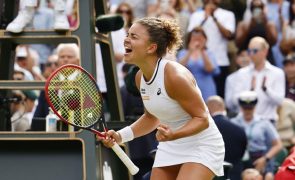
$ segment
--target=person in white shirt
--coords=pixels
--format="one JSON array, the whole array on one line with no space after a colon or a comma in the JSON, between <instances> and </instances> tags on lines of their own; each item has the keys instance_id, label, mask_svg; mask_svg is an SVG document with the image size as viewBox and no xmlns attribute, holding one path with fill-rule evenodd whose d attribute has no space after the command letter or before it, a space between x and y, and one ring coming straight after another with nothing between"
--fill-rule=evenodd
<instances>
[{"instance_id":1,"label":"person in white shirt","mask_svg":"<svg viewBox=\"0 0 295 180\"><path fill-rule=\"evenodd\" d=\"M216 60L219 67L220 67L221 73L218 77L214 78L217 85L217 91L218 95L224 97L224 85L226 76L229 74L229 67L230 63L228 55L228 40L232 38L235 31L235 16L233 12L218 7L220 2L219 0L204 0L204 9L197 11L191 15L187 31L189 32L197 26L202 26L205 32L208 37L207 46L209 50L215 53Z\"/></svg>"},{"instance_id":2,"label":"person in white shirt","mask_svg":"<svg viewBox=\"0 0 295 180\"><path fill-rule=\"evenodd\" d=\"M248 47L248 53L253 63L239 70L239 74L236 80L234 87L236 87L236 92L241 92L247 90L252 90L257 92L258 96L258 101L255 113L259 115L264 119L268 119L274 123L278 117L277 112L277 108L282 102L284 98L285 94L285 76L283 70L272 65L267 61L266 57L269 49L269 45L264 38L260 37L255 37L250 40ZM232 95L232 103L236 105L238 104L238 93Z\"/></svg>"}]
</instances>

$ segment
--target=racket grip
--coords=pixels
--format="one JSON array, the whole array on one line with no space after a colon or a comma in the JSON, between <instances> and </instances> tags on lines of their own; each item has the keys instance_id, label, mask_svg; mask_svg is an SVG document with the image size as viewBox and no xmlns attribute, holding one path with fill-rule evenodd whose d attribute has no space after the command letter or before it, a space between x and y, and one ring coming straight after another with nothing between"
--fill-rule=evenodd
<instances>
[{"instance_id":1,"label":"racket grip","mask_svg":"<svg viewBox=\"0 0 295 180\"><path fill-rule=\"evenodd\" d=\"M116 142L112 147L112 149L117 155L125 165L128 169L131 174L134 175L139 171L139 169L131 160L127 155Z\"/></svg>"}]
</instances>

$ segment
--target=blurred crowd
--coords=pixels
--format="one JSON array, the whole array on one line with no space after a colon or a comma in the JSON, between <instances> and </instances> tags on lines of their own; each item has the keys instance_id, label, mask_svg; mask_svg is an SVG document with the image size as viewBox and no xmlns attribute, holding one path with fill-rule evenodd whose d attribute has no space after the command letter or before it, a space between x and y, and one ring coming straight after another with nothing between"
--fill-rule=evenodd
<instances>
[{"instance_id":1,"label":"blurred crowd","mask_svg":"<svg viewBox=\"0 0 295 180\"><path fill-rule=\"evenodd\" d=\"M172 19L179 23L183 37L183 45L177 52L167 52L166 58L176 61L187 67L195 77L204 99L207 103L209 110L224 138L226 149L225 160L233 165L229 173L231 179L244 179L248 175L255 175L260 178L273 179L279 167L295 143L295 0L160 0L108 0L109 13L121 14L125 22L123 29L111 32L112 44L125 116L129 117L140 116L143 112L143 106L139 97L129 91L124 79L128 73L134 70L134 66L124 63L123 55L125 51L123 41L133 21L146 16L153 16ZM77 44L63 44L55 45L45 44L17 45L16 51L13 80L45 80L58 67L65 64L80 64L81 59L79 54L80 50ZM61 29L65 30L78 28L79 24L77 0L57 0L52 2L48 0L39 2L29 9L23 1L19 12L30 14L33 18L22 27L13 24L7 27L8 31ZM12 131L18 131L30 130L34 123L32 119L47 116L48 108L43 91L13 91L14 96L20 97L23 101L11 104L12 122ZM103 94L107 93L103 70L100 45L96 43L97 73L97 81ZM62 22L66 16L67 22ZM56 25L55 21L61 23Z\"/></svg>"}]
</instances>

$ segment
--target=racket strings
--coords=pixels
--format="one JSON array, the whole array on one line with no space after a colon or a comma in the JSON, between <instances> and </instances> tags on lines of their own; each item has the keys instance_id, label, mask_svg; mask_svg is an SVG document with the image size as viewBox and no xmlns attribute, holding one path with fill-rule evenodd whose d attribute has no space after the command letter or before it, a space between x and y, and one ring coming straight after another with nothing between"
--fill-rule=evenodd
<instances>
[{"instance_id":1,"label":"racket strings","mask_svg":"<svg viewBox=\"0 0 295 180\"><path fill-rule=\"evenodd\" d=\"M102 106L101 97L98 91L97 87L95 83L86 73L81 70L77 68L67 67L62 69L52 77L48 86L49 91L48 92L49 98L52 104L59 114L65 120L74 125L81 127L88 127L94 125L99 119L102 113Z\"/></svg>"}]
</instances>

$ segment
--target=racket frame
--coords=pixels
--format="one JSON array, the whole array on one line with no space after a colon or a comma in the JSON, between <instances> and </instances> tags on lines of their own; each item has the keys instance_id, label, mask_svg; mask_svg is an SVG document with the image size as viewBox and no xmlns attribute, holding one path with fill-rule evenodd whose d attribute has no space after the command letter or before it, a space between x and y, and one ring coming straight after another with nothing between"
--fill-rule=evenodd
<instances>
[{"instance_id":1,"label":"racket frame","mask_svg":"<svg viewBox=\"0 0 295 180\"><path fill-rule=\"evenodd\" d=\"M53 72L47 80L45 86L45 93L46 99L49 105L56 115L64 122L75 127L88 130L92 132L101 137L106 138L106 135L104 135L100 132L92 127L98 123L99 121L102 123L104 131L106 132L107 130L106 125L103 118L102 117L102 112L101 110L100 118L98 118L96 122L91 125L87 127L82 127L71 123L61 116L57 110L55 108L51 102L49 96L48 91L49 93L49 85L52 78L61 70L68 67L76 68L87 74L89 78L93 81L97 89L97 94L98 92L101 102L102 102L103 102L102 96L98 86L94 78L85 70L81 67L76 65L71 64L67 64L60 67ZM111 146L112 149L117 155L129 170L130 174L134 175L138 173L139 169L130 159L127 155L115 141L112 147ZM101 103L101 107L103 110L103 103Z\"/></svg>"},{"instance_id":2,"label":"racket frame","mask_svg":"<svg viewBox=\"0 0 295 180\"><path fill-rule=\"evenodd\" d=\"M68 124L75 127L87 130L89 130L94 133L101 137L105 138L107 136L105 135L104 135L99 131L93 128L90 128L98 124L99 122L104 123L102 119L102 114L101 112L100 116L96 121L96 122L86 127L79 126L69 122L68 120L61 116L54 106L51 101L48 93L49 91L49 87L51 79L58 73L63 69L71 67L77 69L78 69L87 75L94 83L97 89L97 92L101 101L103 101L101 93L97 84L94 78L85 70L81 67L77 65L72 64L68 64L62 66L57 69L50 75L45 84L45 96L48 103L52 110L60 119L61 120L67 124ZM107 130L105 126L107 125L105 124L103 126L104 128L105 133ZM103 109L103 104L101 104L101 109ZM102 112L102 110L100 111Z\"/></svg>"}]
</instances>

